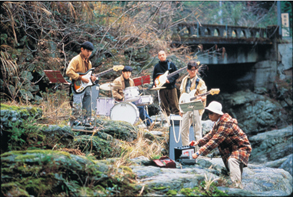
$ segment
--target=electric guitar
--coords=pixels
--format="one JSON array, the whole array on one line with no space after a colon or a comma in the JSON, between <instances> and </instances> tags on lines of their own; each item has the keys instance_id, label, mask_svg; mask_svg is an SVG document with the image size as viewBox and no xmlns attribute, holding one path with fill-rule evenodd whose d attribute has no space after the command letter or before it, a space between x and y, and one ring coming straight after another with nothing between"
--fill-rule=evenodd
<instances>
[{"instance_id":1,"label":"electric guitar","mask_svg":"<svg viewBox=\"0 0 293 197\"><path fill-rule=\"evenodd\" d=\"M195 93L196 89L193 90L189 93L184 93L180 96L179 103L180 104L184 103L191 102L194 100L195 100L199 97L204 96L211 94L212 95L219 94L220 90L221 89L212 89L209 91L205 93L195 96L193 96Z\"/></svg>"},{"instance_id":2,"label":"electric guitar","mask_svg":"<svg viewBox=\"0 0 293 197\"><path fill-rule=\"evenodd\" d=\"M187 68L187 66L184 67L179 69L175 71L168 75L169 71L168 69L164 74L162 74L157 77L156 78L154 81L155 87L158 88L156 87L161 87L166 83L167 79L175 75L183 70Z\"/></svg>"},{"instance_id":3,"label":"electric guitar","mask_svg":"<svg viewBox=\"0 0 293 197\"><path fill-rule=\"evenodd\" d=\"M78 94L82 93L87 87L95 85L95 84L91 79L92 73L94 69L95 68L91 68L85 73L77 73L81 76L86 76L86 78L90 80L88 81L90 82L86 83L81 80L72 80L73 88L74 92ZM125 69L123 65L116 65L118 66L113 66L113 68L107 70L100 73L94 75L94 76L99 77L108 73L109 72L113 71L113 70L117 72L117 71Z\"/></svg>"}]
</instances>

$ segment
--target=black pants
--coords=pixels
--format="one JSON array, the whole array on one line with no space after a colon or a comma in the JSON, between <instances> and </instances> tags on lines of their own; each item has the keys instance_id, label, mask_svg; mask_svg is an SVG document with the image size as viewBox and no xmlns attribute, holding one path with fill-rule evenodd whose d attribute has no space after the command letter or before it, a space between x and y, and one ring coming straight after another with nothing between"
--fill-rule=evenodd
<instances>
[{"instance_id":1,"label":"black pants","mask_svg":"<svg viewBox=\"0 0 293 197\"><path fill-rule=\"evenodd\" d=\"M171 89L161 89L160 92L161 106L162 110L166 112L168 116L172 113L173 114L179 115L179 105L177 93L177 89L175 88Z\"/></svg>"}]
</instances>

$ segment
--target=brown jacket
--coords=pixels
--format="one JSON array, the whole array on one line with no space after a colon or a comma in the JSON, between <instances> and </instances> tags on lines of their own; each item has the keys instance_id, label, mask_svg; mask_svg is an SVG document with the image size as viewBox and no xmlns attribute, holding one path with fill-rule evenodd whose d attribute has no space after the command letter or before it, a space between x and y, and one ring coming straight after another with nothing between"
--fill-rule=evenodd
<instances>
[{"instance_id":1,"label":"brown jacket","mask_svg":"<svg viewBox=\"0 0 293 197\"><path fill-rule=\"evenodd\" d=\"M79 76L78 72L79 73L85 73L90 69L92 68L92 64L90 60L88 64L88 68L87 70L85 64L80 54L76 56L70 61L70 62L68 67L66 71L66 75L71 78L69 79L72 80L78 80Z\"/></svg>"},{"instance_id":2,"label":"brown jacket","mask_svg":"<svg viewBox=\"0 0 293 197\"><path fill-rule=\"evenodd\" d=\"M125 88L125 83L123 75L121 75L121 76L117 78L112 82L116 85L120 85L123 87L119 88L113 88L112 93L113 93L113 97L117 100L120 100L124 98L124 94L123 91ZM130 86L135 86L134 81L130 78L129 77L129 82Z\"/></svg>"},{"instance_id":3,"label":"brown jacket","mask_svg":"<svg viewBox=\"0 0 293 197\"><path fill-rule=\"evenodd\" d=\"M207 86L206 86L204 81L201 79L200 79L198 84L197 89L194 95L194 96L198 96L196 95L202 94L207 92ZM184 92L185 93L186 86L187 84L187 80L189 77L189 75L188 75L184 77L181 83L180 90L181 96ZM195 76L193 79L194 83L193 82L190 88L190 90L194 90L196 85L195 80L199 77ZM204 112L204 109L200 110L199 109L199 113L201 116ZM206 105L206 99L203 104L205 107Z\"/></svg>"}]
</instances>

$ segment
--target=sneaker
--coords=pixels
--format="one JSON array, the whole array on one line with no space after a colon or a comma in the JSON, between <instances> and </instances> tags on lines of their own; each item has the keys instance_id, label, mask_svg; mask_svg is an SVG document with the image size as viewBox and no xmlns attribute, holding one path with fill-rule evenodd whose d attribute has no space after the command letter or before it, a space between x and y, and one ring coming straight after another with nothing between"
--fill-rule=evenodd
<instances>
[{"instance_id":1,"label":"sneaker","mask_svg":"<svg viewBox=\"0 0 293 197\"><path fill-rule=\"evenodd\" d=\"M148 129L151 130L152 130L155 124L155 122L152 122Z\"/></svg>"}]
</instances>

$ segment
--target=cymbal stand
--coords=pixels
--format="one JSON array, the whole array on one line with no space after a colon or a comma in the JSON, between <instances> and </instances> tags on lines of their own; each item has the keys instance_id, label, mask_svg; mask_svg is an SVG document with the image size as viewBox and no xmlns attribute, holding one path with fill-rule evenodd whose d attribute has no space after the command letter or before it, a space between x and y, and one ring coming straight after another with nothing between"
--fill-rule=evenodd
<instances>
[{"instance_id":1,"label":"cymbal stand","mask_svg":"<svg viewBox=\"0 0 293 197\"><path fill-rule=\"evenodd\" d=\"M142 94L145 95L145 91L143 87L143 84L144 80L145 79L141 78L141 85L143 92ZM147 114L149 114L148 111L148 106L146 105L145 104L144 108ZM147 119L146 117L144 121L142 121L146 124L144 125L147 125Z\"/></svg>"},{"instance_id":2,"label":"cymbal stand","mask_svg":"<svg viewBox=\"0 0 293 197\"><path fill-rule=\"evenodd\" d=\"M161 128L163 125L163 115L161 105L161 101L159 91L161 90L158 89L157 91L158 95L159 107L159 111L160 109L159 113L161 120Z\"/></svg>"}]
</instances>

